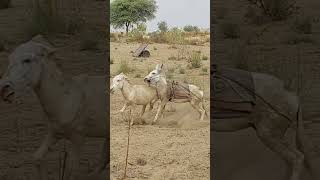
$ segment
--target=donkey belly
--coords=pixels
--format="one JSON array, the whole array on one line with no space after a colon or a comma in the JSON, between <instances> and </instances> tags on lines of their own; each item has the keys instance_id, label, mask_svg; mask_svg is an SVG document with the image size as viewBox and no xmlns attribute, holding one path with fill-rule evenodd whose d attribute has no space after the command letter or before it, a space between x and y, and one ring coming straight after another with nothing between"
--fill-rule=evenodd
<instances>
[{"instance_id":1,"label":"donkey belly","mask_svg":"<svg viewBox=\"0 0 320 180\"><path fill-rule=\"evenodd\" d=\"M104 77L90 76L89 75L88 81L88 85L87 83L85 87L87 96L87 104L84 116L86 117L84 121L86 135L90 137L105 137L107 134L107 129L109 126L109 116L108 111L106 90L107 88L104 84ZM94 87L96 88L91 88Z\"/></svg>"}]
</instances>

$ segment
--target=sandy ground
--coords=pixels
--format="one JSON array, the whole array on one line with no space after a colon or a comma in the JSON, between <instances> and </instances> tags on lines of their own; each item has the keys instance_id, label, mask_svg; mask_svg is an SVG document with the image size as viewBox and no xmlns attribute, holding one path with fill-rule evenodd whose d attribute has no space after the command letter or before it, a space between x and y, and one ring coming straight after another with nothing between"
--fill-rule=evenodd
<instances>
[{"instance_id":1,"label":"sandy ground","mask_svg":"<svg viewBox=\"0 0 320 180\"><path fill-rule=\"evenodd\" d=\"M150 125L150 121L153 119L158 104L156 104L153 110L146 113L143 117L147 123L142 126L137 118L141 107L132 107L133 118L138 123L132 127L131 132L127 174L129 179L152 179L156 180L165 179L209 179L210 175L210 136L209 121L207 117L204 122L199 122L199 115L188 103L182 104L170 104L166 110L164 119L154 125ZM169 45L163 44L153 44L149 45L148 49L151 53L151 58L133 58L130 52L138 48L139 44L133 43L111 43L111 59L115 62L111 66L111 74L115 76L119 67L119 63L123 60L127 60L132 68L133 66L135 71L128 74L130 81L135 84L143 84L143 77L154 68L156 64L161 62L166 64L170 68L182 67L186 70L186 74L181 74L176 70L174 70L172 79L185 80L198 86L204 90L206 100L205 104L208 111L209 109L209 78L208 74L203 74L201 69L188 69L186 60L167 60L172 56L177 56L179 50L183 49L194 50L199 50L205 55L209 57L209 46L191 46L183 47L178 45L176 50ZM123 177L124 169L128 129L128 123L124 120L120 114L111 115L111 175L115 180ZM120 92L111 96L111 114L119 111L123 105L123 98ZM202 61L204 67L209 68L209 61ZM139 78L135 78L137 74L141 74Z\"/></svg>"}]
</instances>

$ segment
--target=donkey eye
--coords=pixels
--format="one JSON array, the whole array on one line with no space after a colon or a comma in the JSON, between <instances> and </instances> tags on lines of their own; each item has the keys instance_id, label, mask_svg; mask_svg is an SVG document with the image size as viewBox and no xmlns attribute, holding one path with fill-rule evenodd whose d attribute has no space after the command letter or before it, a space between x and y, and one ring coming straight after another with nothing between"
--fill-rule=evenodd
<instances>
[{"instance_id":1,"label":"donkey eye","mask_svg":"<svg viewBox=\"0 0 320 180\"><path fill-rule=\"evenodd\" d=\"M23 60L23 63L30 63L32 61L30 59L27 59Z\"/></svg>"}]
</instances>

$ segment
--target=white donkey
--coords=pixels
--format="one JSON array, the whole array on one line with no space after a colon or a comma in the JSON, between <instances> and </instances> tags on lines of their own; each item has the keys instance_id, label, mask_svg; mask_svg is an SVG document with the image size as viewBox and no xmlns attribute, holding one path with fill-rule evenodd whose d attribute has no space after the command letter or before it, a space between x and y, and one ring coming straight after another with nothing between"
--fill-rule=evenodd
<instances>
[{"instance_id":1,"label":"white donkey","mask_svg":"<svg viewBox=\"0 0 320 180\"><path fill-rule=\"evenodd\" d=\"M150 110L154 109L153 108L154 103L158 100L157 94L155 88L150 87L145 85L132 85L129 81L128 77L125 74L121 73L120 74L114 77L112 81L112 84L110 88L110 93L113 93L118 90L121 90L123 96L125 100L125 103L123 107L120 111L120 113L123 113L127 107L128 107L135 104L136 105L142 105L142 110L140 116L141 118L144 113L147 105L150 104ZM131 121L131 126L133 123L133 121Z\"/></svg>"},{"instance_id":2,"label":"white donkey","mask_svg":"<svg viewBox=\"0 0 320 180\"><path fill-rule=\"evenodd\" d=\"M184 103L189 102L192 106L195 109L199 112L201 121L203 120L205 115L207 115L203 102L204 100L204 96L203 91L201 91L199 87L196 86L191 84L183 85L179 88L179 90L184 92L178 92L179 94L183 94L183 95L179 97L175 97L171 95L175 94L175 89L171 83L168 83L165 74L164 70L164 66L162 63L161 65L157 64L156 69L150 72L144 79L144 81L148 83L150 85L155 86L158 95L161 101L161 103L154 118L153 123L155 123L161 114L163 118L163 112L167 103L170 101L177 103Z\"/></svg>"},{"instance_id":3,"label":"white donkey","mask_svg":"<svg viewBox=\"0 0 320 180\"><path fill-rule=\"evenodd\" d=\"M48 118L48 132L37 151L33 155L34 159L41 162L51 146L55 144L59 139L65 138L71 141L71 152L68 157L64 179L78 179L74 173L77 169L79 165L79 158L81 147L84 142L86 136L91 137L101 137L106 138L107 118L106 92L105 79L103 76L89 76L83 75L70 79L65 78L62 73L53 62L48 59L54 49L40 34L31 40L17 47L9 56L9 64L7 70L2 79L0 85L0 94L3 99L8 102L12 102L20 96L30 90L35 92ZM40 169L42 175L41 179L47 179L47 173Z\"/></svg>"}]
</instances>

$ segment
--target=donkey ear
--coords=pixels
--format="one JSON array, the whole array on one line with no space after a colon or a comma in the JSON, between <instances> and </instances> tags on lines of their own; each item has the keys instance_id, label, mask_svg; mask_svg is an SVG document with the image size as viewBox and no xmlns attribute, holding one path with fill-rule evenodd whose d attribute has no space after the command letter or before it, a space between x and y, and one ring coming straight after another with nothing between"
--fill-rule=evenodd
<instances>
[{"instance_id":1,"label":"donkey ear","mask_svg":"<svg viewBox=\"0 0 320 180\"><path fill-rule=\"evenodd\" d=\"M156 66L156 70L160 71L158 70L160 70L160 65L158 63Z\"/></svg>"},{"instance_id":2,"label":"donkey ear","mask_svg":"<svg viewBox=\"0 0 320 180\"><path fill-rule=\"evenodd\" d=\"M50 55L56 52L58 50L52 46L48 41L49 40L45 39L42 35L37 35L33 37L32 40L33 42L37 43L47 51Z\"/></svg>"}]
</instances>

